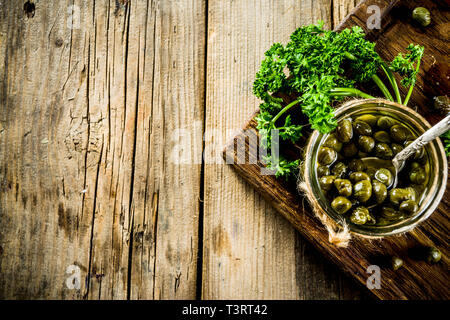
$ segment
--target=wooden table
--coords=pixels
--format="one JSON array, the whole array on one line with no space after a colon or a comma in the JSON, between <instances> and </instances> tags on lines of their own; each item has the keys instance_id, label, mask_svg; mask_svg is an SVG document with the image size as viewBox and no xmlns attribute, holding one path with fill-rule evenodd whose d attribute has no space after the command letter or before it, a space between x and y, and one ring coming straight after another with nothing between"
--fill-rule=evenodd
<instances>
[{"instance_id":1,"label":"wooden table","mask_svg":"<svg viewBox=\"0 0 450 320\"><path fill-rule=\"evenodd\" d=\"M366 298L367 294L322 257L279 215L220 158L223 145L259 105L252 93L252 82L264 53L273 42L285 42L296 27L322 20L331 29L359 2L351 0L270 0L265 1L185 0L176 1L126 0L93 1L69 0L0 1L0 298L107 299L342 299Z\"/></svg>"}]
</instances>

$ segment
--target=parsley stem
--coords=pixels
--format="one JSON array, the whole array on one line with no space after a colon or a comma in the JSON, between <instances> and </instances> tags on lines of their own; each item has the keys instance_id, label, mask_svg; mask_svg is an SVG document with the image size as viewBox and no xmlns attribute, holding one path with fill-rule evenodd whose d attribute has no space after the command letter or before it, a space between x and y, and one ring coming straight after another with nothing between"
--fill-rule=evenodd
<instances>
[{"instance_id":1,"label":"parsley stem","mask_svg":"<svg viewBox=\"0 0 450 320\"><path fill-rule=\"evenodd\" d=\"M402 102L399 89L398 88L397 81L396 81L392 72L385 62L384 61L381 65L381 69L383 70L387 77L394 91L396 98L397 102L401 104Z\"/></svg>"},{"instance_id":2,"label":"parsley stem","mask_svg":"<svg viewBox=\"0 0 450 320\"><path fill-rule=\"evenodd\" d=\"M412 93L415 83L415 80L411 85L409 89L406 97L403 103L403 105L407 106L407 102L408 103ZM420 59L417 63L416 70L416 74L418 73L421 61Z\"/></svg>"},{"instance_id":3,"label":"parsley stem","mask_svg":"<svg viewBox=\"0 0 450 320\"><path fill-rule=\"evenodd\" d=\"M330 94L334 96L353 96L360 97L368 99L373 99L374 97L359 90L354 88L333 88L335 89L331 89Z\"/></svg>"},{"instance_id":4,"label":"parsley stem","mask_svg":"<svg viewBox=\"0 0 450 320\"><path fill-rule=\"evenodd\" d=\"M372 77L372 79L382 92L388 100L393 101L393 98L386 86L376 74L375 73ZM355 56L347 52L345 52L344 55L349 59L353 61L355 61L358 59Z\"/></svg>"},{"instance_id":5,"label":"parsley stem","mask_svg":"<svg viewBox=\"0 0 450 320\"><path fill-rule=\"evenodd\" d=\"M392 101L394 100L391 94L385 85L379 77L375 74L372 77L372 79L377 85L383 93L388 100Z\"/></svg>"},{"instance_id":6,"label":"parsley stem","mask_svg":"<svg viewBox=\"0 0 450 320\"><path fill-rule=\"evenodd\" d=\"M272 119L271 123L274 124L281 116L282 115L292 107L299 103L301 101L299 100L294 100L294 101L290 103L285 107Z\"/></svg>"}]
</instances>

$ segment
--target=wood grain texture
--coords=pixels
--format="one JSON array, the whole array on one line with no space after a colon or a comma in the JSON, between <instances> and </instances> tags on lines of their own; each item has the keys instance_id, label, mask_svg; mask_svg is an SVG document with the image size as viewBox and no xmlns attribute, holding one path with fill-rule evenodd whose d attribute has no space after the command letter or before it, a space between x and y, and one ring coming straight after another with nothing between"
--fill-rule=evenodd
<instances>
[{"instance_id":1,"label":"wood grain texture","mask_svg":"<svg viewBox=\"0 0 450 320\"><path fill-rule=\"evenodd\" d=\"M269 176L261 175L261 163L256 165L245 162L245 154L233 151L234 147L247 144L249 149L248 154L257 154L257 150L245 142L246 136L256 140L255 120L251 119L244 127L245 134L238 134L228 146L228 156L234 157L235 167L241 175L261 192L265 198L297 228L311 243L348 274L365 285L367 278L366 269L369 265L376 264L382 266L381 289L370 291L377 297L383 299L448 299L450 295L448 288L448 243L449 225L448 216L450 200L448 187L439 207L428 220L411 232L404 235L371 241L359 238L353 238L350 248L344 249L335 247L329 243L327 233L309 209L305 207L294 186ZM368 31L368 38L377 42L377 49L381 56L390 59L394 54L390 51L395 47L399 51L413 41L426 46L426 53L410 106L418 106L418 111L432 122L438 121L439 115L430 111L431 96L448 94L448 34L445 30L449 20L449 7L442 3L426 1L426 7L432 11L433 24L425 30L413 24L408 14L414 7L419 5L418 1L403 2L382 0L368 0L360 5L356 11L338 29L357 24L365 28L368 14L367 8L371 4L378 4L382 10L382 29ZM436 245L443 253L443 259L439 264L431 266L424 261L418 260L413 251L422 246ZM396 272L386 267L386 259L393 255L400 255L405 261L405 266ZM443 85L436 86L437 81Z\"/></svg>"},{"instance_id":2,"label":"wood grain texture","mask_svg":"<svg viewBox=\"0 0 450 320\"><path fill-rule=\"evenodd\" d=\"M186 128L195 140L192 145L200 145L203 122L205 1L168 2L164 1L37 1L34 15L25 15L22 0L3 3L0 7L0 55L1 63L0 155L1 181L0 206L0 298L51 298L58 299L195 298L198 218L200 185L200 165L184 166L175 164L171 152L175 143L173 133L175 128ZM67 269L71 264L80 268L81 288L73 291L66 286ZM70 18L68 7L76 5L74 13L79 25L72 29L67 26ZM191 153L201 154L201 148Z\"/></svg>"},{"instance_id":3,"label":"wood grain texture","mask_svg":"<svg viewBox=\"0 0 450 320\"><path fill-rule=\"evenodd\" d=\"M351 298L359 295L358 290L331 265L315 255L310 245L303 240L285 220L274 214L274 210L246 183L226 166L208 164L208 159L217 159L217 151L237 128L237 124L247 117L249 113L257 107L258 102L251 92L253 79L264 53L273 42L286 42L293 31L299 26L315 22L320 19L324 20L327 27L332 27L331 13L333 1L209 1L208 8L206 115L205 178L202 298L207 299L313 299L327 299ZM353 295L345 295L350 287Z\"/></svg>"}]
</instances>

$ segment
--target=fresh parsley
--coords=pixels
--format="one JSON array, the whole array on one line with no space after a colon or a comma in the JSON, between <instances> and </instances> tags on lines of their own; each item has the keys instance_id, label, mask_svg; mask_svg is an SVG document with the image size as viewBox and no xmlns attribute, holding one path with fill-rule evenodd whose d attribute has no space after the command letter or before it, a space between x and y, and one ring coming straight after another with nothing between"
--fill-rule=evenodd
<instances>
[{"instance_id":1,"label":"fresh parsley","mask_svg":"<svg viewBox=\"0 0 450 320\"><path fill-rule=\"evenodd\" d=\"M402 103L397 83L392 72L398 72L403 78L401 85L409 87L408 95L403 103L407 103L411 94L419 68L423 52L423 47L411 45L407 48L408 52L404 57L401 53L389 64L382 60L375 50L375 43L366 40L363 30L358 26L338 32L323 29L323 22L319 21L318 25L310 25L299 28L293 32L288 43L284 46L277 42L267 51L255 78L253 89L254 94L263 101L260 106L260 113L256 118L262 146L270 151L271 146L271 131L278 130L281 141L297 142L302 135L302 128L308 126L323 133L331 132L337 125L332 105L346 97L353 96L365 98L374 98L355 87L372 79L386 98L393 101L395 97L398 102ZM298 167L298 160L292 161L280 156L277 163L271 163L270 154L265 159L268 167L274 169L277 177L291 178ZM394 97L376 73L383 69L394 92ZM285 106L282 99L277 96L281 93L297 97Z\"/></svg>"}]
</instances>

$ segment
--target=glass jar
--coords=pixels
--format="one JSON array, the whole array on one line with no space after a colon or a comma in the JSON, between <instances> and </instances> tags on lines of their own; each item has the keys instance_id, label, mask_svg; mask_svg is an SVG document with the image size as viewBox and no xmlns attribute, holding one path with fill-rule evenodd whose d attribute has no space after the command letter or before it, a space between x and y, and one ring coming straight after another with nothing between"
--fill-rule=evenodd
<instances>
[{"instance_id":1,"label":"glass jar","mask_svg":"<svg viewBox=\"0 0 450 320\"><path fill-rule=\"evenodd\" d=\"M380 226L372 225L359 225L347 223L351 233L368 237L383 237L409 231L428 218L434 211L439 204L446 189L448 174L448 166L447 159L443 145L440 139L436 139L424 147L429 158L430 168L430 176L424 192L418 211L413 215L407 218L389 225ZM335 110L335 115L338 122L345 118L359 116L365 114L373 114L386 115L400 121L407 126L419 137L432 126L424 118L412 109L394 102L381 99L367 99L365 100L351 100ZM336 223L342 225L342 216L334 210L321 190L316 173L317 156L319 148L327 136L314 130L305 149L305 159L303 169L303 177L311 197L314 208L319 208Z\"/></svg>"}]
</instances>

